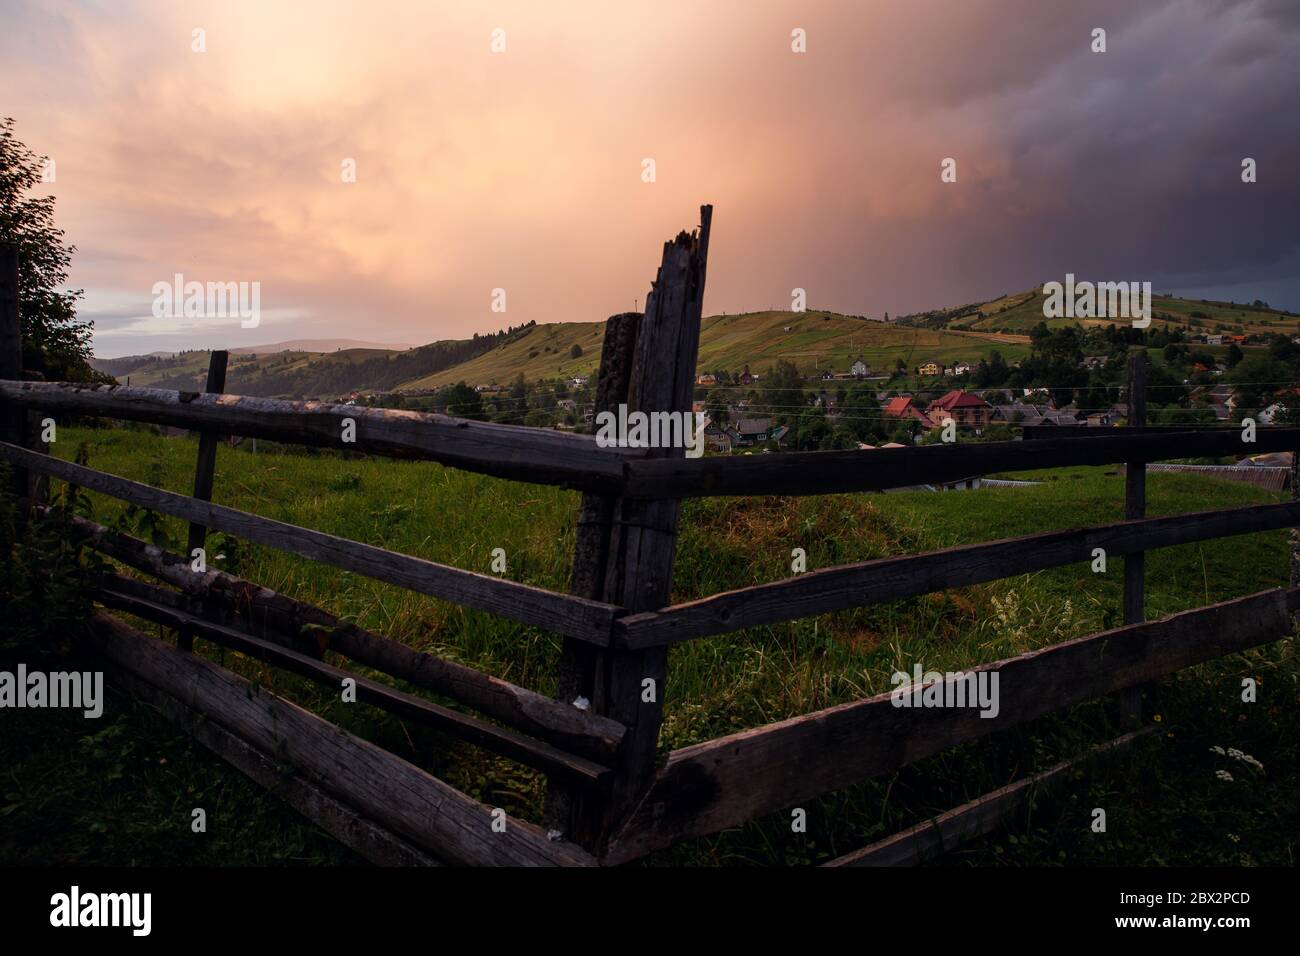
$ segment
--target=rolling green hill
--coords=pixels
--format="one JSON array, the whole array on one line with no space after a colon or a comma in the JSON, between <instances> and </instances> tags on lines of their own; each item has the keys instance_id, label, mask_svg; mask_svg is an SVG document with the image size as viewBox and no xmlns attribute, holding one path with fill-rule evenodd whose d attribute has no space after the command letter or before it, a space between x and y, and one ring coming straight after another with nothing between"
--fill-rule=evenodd
<instances>
[{"instance_id":1,"label":"rolling green hill","mask_svg":"<svg viewBox=\"0 0 1300 956\"><path fill-rule=\"evenodd\" d=\"M763 312L708 316L702 320L698 366L700 372L721 369L736 372L748 365L753 373L761 373L780 360L790 361L809 374L821 369L844 373L860 357L876 370L890 370L899 358L910 366L927 361L950 363L959 360L974 361L998 348L1009 362L1028 352L1028 340L1023 336L960 330L913 328L826 312ZM527 382L592 374L598 366L604 323L560 323L543 325L468 362L404 383L403 388L430 388L463 380L471 384L507 384L522 374ZM575 343L583 350L579 358L570 357Z\"/></svg>"},{"instance_id":2,"label":"rolling green hill","mask_svg":"<svg viewBox=\"0 0 1300 956\"><path fill-rule=\"evenodd\" d=\"M229 393L274 397L313 398L336 398L358 390L389 391L406 382L460 364L498 346L530 333L536 326L528 325L462 340L445 340L402 351L371 348L355 348L324 352L289 350L266 353L247 351L232 352L229 359L226 388ZM139 356L93 362L95 367L135 386L201 391L205 384L210 352L193 351L169 355Z\"/></svg>"},{"instance_id":3,"label":"rolling green hill","mask_svg":"<svg viewBox=\"0 0 1300 956\"><path fill-rule=\"evenodd\" d=\"M769 311L708 316L702 320L698 370L738 372L746 366L759 375L780 360L792 362L806 375L819 371L846 372L859 357L878 372L890 372L900 359L909 368L931 361L945 365L987 357L995 348L1011 363L1029 352L1028 332L1042 320L1044 296L1037 289L906 317L888 323L829 312ZM321 352L291 350L271 353L233 352L226 387L232 393L297 398L336 398L354 391L419 391L456 383L506 385L521 375L527 383L593 375L599 364L604 322L564 322L522 327L463 340L444 340L404 351L363 348ZM1179 326L1189 333L1300 334L1300 316L1263 307L1154 296L1152 328ZM208 362L206 350L95 361L95 367L134 385L191 390L202 389ZM1109 324L1113 319L1049 319L1048 326Z\"/></svg>"},{"instance_id":4,"label":"rolling green hill","mask_svg":"<svg viewBox=\"0 0 1300 956\"><path fill-rule=\"evenodd\" d=\"M427 389L462 381L472 384L508 384L522 373L526 381L592 375L599 364L604 326L603 322L564 322L539 325L524 330L517 336L466 362L400 383L402 389ZM571 354L574 345L580 346L581 354L574 359Z\"/></svg>"},{"instance_id":5,"label":"rolling green hill","mask_svg":"<svg viewBox=\"0 0 1300 956\"><path fill-rule=\"evenodd\" d=\"M1234 334L1300 334L1300 316L1253 305L1178 298L1155 294L1152 298L1152 328L1177 326L1192 334L1226 332ZM1106 326L1115 319L1086 319L1060 318L1044 320L1043 308L1045 299L1040 286L1033 290L1001 297L992 301L908 317L904 322L943 327L948 329L990 332L1001 331L1025 334L1040 322L1047 321L1048 327L1062 327L1077 322L1086 326Z\"/></svg>"}]
</instances>

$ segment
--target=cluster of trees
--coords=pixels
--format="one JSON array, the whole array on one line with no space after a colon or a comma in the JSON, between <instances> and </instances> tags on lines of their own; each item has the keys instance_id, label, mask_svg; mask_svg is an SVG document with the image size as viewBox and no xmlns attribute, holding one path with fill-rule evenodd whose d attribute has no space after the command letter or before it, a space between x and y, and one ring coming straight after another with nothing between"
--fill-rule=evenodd
<instances>
[{"instance_id":1,"label":"cluster of trees","mask_svg":"<svg viewBox=\"0 0 1300 956\"><path fill-rule=\"evenodd\" d=\"M464 381L440 387L430 395L406 396L399 393L384 394L367 402L380 407L395 407L436 412L474 420L539 427L580 426L582 409L594 401L591 387L573 389L565 381L527 383L521 372L504 390L481 393ZM568 408L566 399L573 401L573 409Z\"/></svg>"},{"instance_id":2,"label":"cluster of trees","mask_svg":"<svg viewBox=\"0 0 1300 956\"><path fill-rule=\"evenodd\" d=\"M19 267L19 304L22 327L24 369L41 373L47 380L94 381L106 378L90 367L92 323L77 318L76 308L83 291L67 289L68 270L76 247L64 242L64 231L54 224L55 197L30 195L44 180L47 158L38 156L14 136L14 119L0 118L0 243L17 248Z\"/></svg>"},{"instance_id":3,"label":"cluster of trees","mask_svg":"<svg viewBox=\"0 0 1300 956\"><path fill-rule=\"evenodd\" d=\"M1289 335L1255 336L1267 342L1267 349L1243 349L1233 343L1216 355L1206 347L1189 341L1181 329L1144 330L1112 326L1084 330L1079 326L1050 329L1043 323L1031 332L1031 353L1015 367L1008 366L996 352L974 369L971 384L981 388L1043 389L1058 408L1068 404L1092 410L1106 409L1120 400L1126 381L1127 356L1133 347L1160 348L1161 362L1152 363L1148 370L1148 407L1154 419L1163 424L1211 423L1215 420L1203 388L1224 384L1232 386L1238 395L1233 417L1239 419L1278 403L1284 411L1275 421L1300 421L1297 417L1286 418L1291 407L1300 405L1294 390L1300 381L1300 348ZM1103 360L1090 369L1082 366L1084 354L1101 355Z\"/></svg>"}]
</instances>

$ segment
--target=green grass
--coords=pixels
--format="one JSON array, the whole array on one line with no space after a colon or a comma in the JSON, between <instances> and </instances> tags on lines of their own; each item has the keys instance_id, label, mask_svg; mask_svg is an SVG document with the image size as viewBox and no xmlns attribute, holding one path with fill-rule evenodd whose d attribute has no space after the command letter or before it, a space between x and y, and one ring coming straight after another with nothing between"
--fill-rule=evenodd
<instances>
[{"instance_id":1,"label":"green grass","mask_svg":"<svg viewBox=\"0 0 1300 956\"><path fill-rule=\"evenodd\" d=\"M1220 302L1209 302L1157 295L1152 295L1153 322L1151 331L1161 327L1181 327L1188 333L1213 333L1218 325L1235 334L1297 334L1300 330L1300 316L1257 309L1244 304L1235 306ZM1112 318L1084 319L1066 318L1044 319L1045 298L1040 286L1031 291L1008 296L983 304L977 313L954 320L950 328L978 330L1004 329L1026 334L1044 320L1050 329L1080 324L1087 326L1104 326L1116 321ZM1201 324L1193 327L1194 319Z\"/></svg>"},{"instance_id":2,"label":"green grass","mask_svg":"<svg viewBox=\"0 0 1300 956\"><path fill-rule=\"evenodd\" d=\"M975 362L997 348L1009 362L1028 354L1028 341L1024 337L904 327L824 312L765 311L752 313L708 316L702 320L697 371L702 372L720 369L738 373L747 365L759 375L780 360L791 361L807 375L820 369L847 373L856 359L862 358L878 372L890 372L900 357L911 367L931 360L948 365L961 360ZM407 388L428 388L464 380L471 384L508 384L520 374L528 381L593 375L598 367L604 324L567 322L541 325L528 334L458 366L403 384ZM569 358L572 344L580 345L584 353L577 359Z\"/></svg>"},{"instance_id":3,"label":"green grass","mask_svg":"<svg viewBox=\"0 0 1300 956\"><path fill-rule=\"evenodd\" d=\"M1188 670L1160 683L1160 735L1126 758L1080 770L1066 791L947 859L947 863L1293 863L1300 818L1296 795L1297 666L1291 640ZM1117 623L1124 563L1116 557L1102 576L1083 564L939 594L692 642L671 652L661 746L666 750L888 690L894 670L954 670L1079 636ZM245 510L478 571L487 571L495 546L508 552L508 578L563 590L573 549L577 494L504 482L430 465L269 451L259 453L223 447L218 457L215 501ZM792 547L805 548L810 568L1122 518L1123 479L1108 468L1076 468L1033 474L1041 486L968 492L698 500L685 505L673 589L677 601L789 576ZM104 718L141 753L167 755L170 773L125 773L110 789L122 799L97 810L104 767L77 737L88 732L80 720L34 744L6 736L0 748L18 788L6 797L20 847L47 847L51 858L92 862L170 862L176 851L147 825L161 808L177 806L176 788L193 779L200 800L222 792L240 809L241 851L228 844L230 861L343 861L351 857L140 708ZM815 862L842 853L1084 750L1113 729L1099 703L930 758L887 777L808 803L809 833L792 835L786 813L657 854L652 862L686 864ZM261 547L244 546L234 571L422 649L444 654L543 692L551 689L558 638ZM363 708L349 707L292 678L228 654L227 664L430 769L477 798L537 821L543 781L526 769ZM1274 532L1161 550L1148 557L1148 611L1155 616L1285 583L1287 570L1286 534ZM191 481L196 442L132 430L61 429L54 453L70 458L84 441L93 467L186 492ZM1259 488L1196 476L1156 473L1147 478L1152 516L1275 500ZM1235 765L1233 785L1214 778L1226 759L1209 752L1213 745L1239 748L1264 763L1262 776ZM92 840L86 822L103 816L110 830L142 826L134 841ZM1260 703L1239 702L1241 677L1261 679ZM1107 807L1110 832L1096 835L1088 827L1092 807ZM96 519L111 524L121 504L95 495ZM57 778L63 796L54 812L37 781ZM168 520L172 541L183 541L181 523ZM49 811L62 825L45 827Z\"/></svg>"}]
</instances>

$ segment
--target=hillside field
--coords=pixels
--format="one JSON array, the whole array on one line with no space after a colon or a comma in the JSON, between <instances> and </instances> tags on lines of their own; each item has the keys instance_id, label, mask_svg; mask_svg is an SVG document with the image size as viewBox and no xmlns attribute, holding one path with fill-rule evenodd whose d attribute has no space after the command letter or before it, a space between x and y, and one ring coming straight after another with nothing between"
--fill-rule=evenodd
<instances>
[{"instance_id":1,"label":"hillside field","mask_svg":"<svg viewBox=\"0 0 1300 956\"><path fill-rule=\"evenodd\" d=\"M1190 333L1212 333L1220 330L1236 334L1300 334L1300 316L1254 308L1245 304L1236 305L1171 297L1152 294L1152 330L1162 327L1180 327ZM1040 289L1004 297L981 305L972 314L953 319L947 328L980 331L1003 329L1026 333L1042 321L1053 329L1077 323L1086 326L1105 326L1117 320L1111 319L1044 318L1043 307L1046 298Z\"/></svg>"},{"instance_id":2,"label":"hillside field","mask_svg":"<svg viewBox=\"0 0 1300 956\"><path fill-rule=\"evenodd\" d=\"M347 349L322 353L299 351L231 353L226 389L232 393L333 398L354 390L423 390L456 383L508 385L522 374L526 382L594 376L599 365L604 322L562 322L522 329L482 354L427 374L378 380L392 363L404 360L414 365L420 353L463 342L453 339L400 353L374 349ZM1009 362L1027 353L1028 341L1024 336L912 328L819 312L763 312L706 317L702 322L698 371L721 369L738 372L746 365L759 374L782 359L792 362L809 375L820 369L846 373L856 359L862 358L877 371L891 371L898 358L911 366L934 360L948 365L961 360L974 362L998 348ZM202 350L164 357L135 357L95 361L95 367L135 386L203 390L210 353ZM571 354L575 344L581 351L576 357Z\"/></svg>"},{"instance_id":3,"label":"hillside field","mask_svg":"<svg viewBox=\"0 0 1300 956\"><path fill-rule=\"evenodd\" d=\"M1004 828L943 859L946 865L1294 864L1300 828L1300 697L1293 639L1196 667L1160 682L1156 736L1130 755L1075 771L1065 791L1010 819ZM954 670L1080 636L1118 622L1124 561L1113 558L1105 575L1079 565L874 607L690 642L671 651L661 747L666 750L888 690L894 670ZM349 853L142 707L116 697L94 733L79 718L54 725L25 711L11 715L0 748L7 775L0 863L193 864L355 862ZM220 447L214 501L480 572L488 570L492 548L505 548L510 579L564 590L572 555L578 494L486 478L429 464L280 451L264 442L260 452ZM1035 473L1036 486L956 492L696 500L685 504L673 591L675 601L788 576L791 548L806 548L810 568L1015 535L1118 520L1123 512L1123 478L1103 467ZM794 835L782 814L654 855L650 862L701 865L818 863L1078 753L1109 731L1101 704L1090 704L925 760L914 766L808 804L808 834ZM281 553L215 537L213 563L425 650L435 651L538 690L550 690L559 638ZM537 821L544 783L533 771L422 730L226 651L224 661L261 683L391 748L489 804ZM1287 533L1273 532L1160 550L1147 556L1148 612L1152 617L1286 583ZM195 439L160 437L143 428L91 429L61 428L53 453L70 459L84 443L92 467L185 492L193 478ZM1159 515L1277 500L1260 488L1196 476L1156 473L1148 476L1149 515ZM209 839L177 842L170 816L208 806ZM1213 754L1211 747L1238 748L1263 763L1260 773ZM91 494L96 520L111 524L123 510L120 502ZM1242 676L1259 680L1259 703L1240 702ZM1090 832L1091 808L1107 808L1108 833ZM182 523L165 519L173 545L185 541ZM1219 769L1232 769L1235 783L1215 778ZM198 653L222 654L200 639Z\"/></svg>"},{"instance_id":4,"label":"hillside field","mask_svg":"<svg viewBox=\"0 0 1300 956\"><path fill-rule=\"evenodd\" d=\"M985 302L926 313L887 323L822 311L771 311L707 316L702 320L697 370L738 372L746 366L759 375L781 360L793 362L806 376L825 371L844 373L860 357L878 374L889 374L900 360L910 369L931 361L947 367L962 360L973 364L996 349L1011 363L1029 354L1028 333L1043 320L1043 293L1031 290ZM479 347L469 340L442 340L404 351L352 347L328 352L293 350L274 352L243 351L231 354L227 388L228 392L283 397L336 398L354 391L428 390L462 381L472 385L507 385L522 375L527 383L594 376L598 369L604 322L561 322L523 327ZM1239 334L1300 334L1300 316L1247 306L1154 296L1152 328L1179 327L1189 334L1221 330ZM139 356L95 361L95 367L133 385L190 390L203 389L209 357L205 350L169 356ZM1049 327L1107 325L1113 319L1047 319Z\"/></svg>"},{"instance_id":5,"label":"hillside field","mask_svg":"<svg viewBox=\"0 0 1300 956\"><path fill-rule=\"evenodd\" d=\"M1028 341L1024 336L910 328L830 313L776 311L704 317L701 327L697 372L721 369L737 373L746 365L758 375L780 360L791 361L808 375L820 370L844 372L860 357L877 371L890 372L899 358L911 366L930 360L948 364L962 360L974 362L998 348L1009 362L1028 353ZM508 384L521 374L526 381L594 375L598 365L605 323L559 323L538 326L528 333L477 358L429 376L405 383L403 388L431 388L463 380L470 384ZM576 343L583 354L574 360L569 353Z\"/></svg>"}]
</instances>

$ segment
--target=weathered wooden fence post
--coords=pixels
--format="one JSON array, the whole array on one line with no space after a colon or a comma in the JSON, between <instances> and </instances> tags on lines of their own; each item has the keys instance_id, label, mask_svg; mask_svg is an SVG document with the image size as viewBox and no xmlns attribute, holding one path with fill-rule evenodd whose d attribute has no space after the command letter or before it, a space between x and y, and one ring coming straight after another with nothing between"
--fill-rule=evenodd
<instances>
[{"instance_id":1,"label":"weathered wooden fence post","mask_svg":"<svg viewBox=\"0 0 1300 956\"><path fill-rule=\"evenodd\" d=\"M220 437L216 432L204 431L200 434L196 465L193 498L209 502L212 496L217 449ZM224 393L229 353L225 349L211 352L205 389L207 393ZM189 527L186 557L194 560L196 550L205 548L207 528L199 522L192 522ZM178 630L177 646L184 650L192 649L193 633L185 627Z\"/></svg>"},{"instance_id":2,"label":"weathered wooden fence post","mask_svg":"<svg viewBox=\"0 0 1300 956\"><path fill-rule=\"evenodd\" d=\"M693 234L683 232L664 245L662 260L635 337L627 393L628 412L668 412L691 416L712 207L702 205L699 230ZM596 654L592 671L592 706L595 711L627 725L613 786L599 805L584 806L576 816L573 838L598 852L614 829L630 813L653 773L664 699L667 653L666 646L640 650L613 649ZM669 603L680 503L679 499L622 499L615 503L603 587L604 599L634 612L657 609ZM684 457L685 448L650 448L652 457Z\"/></svg>"},{"instance_id":3,"label":"weathered wooden fence post","mask_svg":"<svg viewBox=\"0 0 1300 956\"><path fill-rule=\"evenodd\" d=\"M0 244L0 379L19 381L23 379L22 337L19 301L19 264L17 247L7 244ZM4 441L17 445L25 445L27 416L23 408L7 405L0 412L0 435ZM27 470L14 465L10 486L18 498L26 498L29 493Z\"/></svg>"},{"instance_id":4,"label":"weathered wooden fence post","mask_svg":"<svg viewBox=\"0 0 1300 956\"><path fill-rule=\"evenodd\" d=\"M603 598L616 498L589 492L582 495L575 534L576 543L569 590L572 595L598 600ZM606 324L592 412L617 411L619 404L626 404L641 313L611 315ZM594 695L597 649L587 642L565 637L560 658L555 697L566 705L577 706L584 700L588 708ZM545 816L546 829L567 834L573 833L584 810L580 793L551 781L548 786Z\"/></svg>"},{"instance_id":5,"label":"weathered wooden fence post","mask_svg":"<svg viewBox=\"0 0 1300 956\"><path fill-rule=\"evenodd\" d=\"M1145 576L1145 552L1136 552L1126 555L1123 608L1123 621L1125 625L1141 623L1145 620L1144 584ZM1133 428L1146 426L1146 384L1147 358L1144 350L1129 357L1127 376L1127 426ZM1146 512L1146 467L1144 463L1129 461L1126 466L1125 501L1125 520L1144 519ZM1122 691L1117 698L1120 722L1127 725L1140 724L1142 715L1142 686L1136 686Z\"/></svg>"},{"instance_id":6,"label":"weathered wooden fence post","mask_svg":"<svg viewBox=\"0 0 1300 956\"><path fill-rule=\"evenodd\" d=\"M1300 527L1291 529L1290 536L1290 558L1289 581L1292 588L1300 587ZM1300 447L1291 450L1291 457L1289 483L1292 501L1300 501Z\"/></svg>"}]
</instances>

